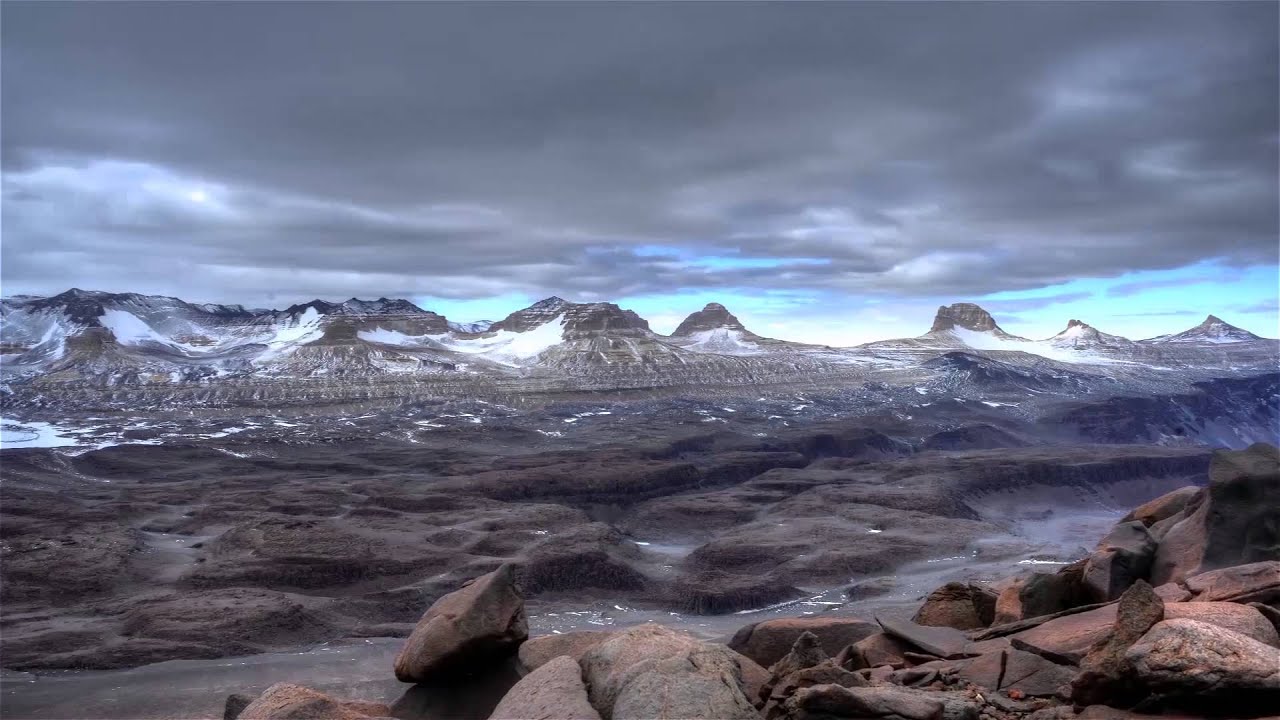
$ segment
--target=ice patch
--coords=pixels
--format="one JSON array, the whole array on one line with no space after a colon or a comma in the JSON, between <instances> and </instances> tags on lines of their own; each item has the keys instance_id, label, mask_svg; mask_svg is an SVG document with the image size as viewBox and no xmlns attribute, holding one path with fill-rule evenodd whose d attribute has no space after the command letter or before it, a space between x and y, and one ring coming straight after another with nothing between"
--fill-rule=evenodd
<instances>
[{"instance_id":1,"label":"ice patch","mask_svg":"<svg viewBox=\"0 0 1280 720\"><path fill-rule=\"evenodd\" d=\"M690 342L682 345L685 349L700 352L733 355L753 355L758 354L762 351L759 345L744 338L742 331L725 328L695 332L688 336Z\"/></svg>"},{"instance_id":2,"label":"ice patch","mask_svg":"<svg viewBox=\"0 0 1280 720\"><path fill-rule=\"evenodd\" d=\"M70 431L49 423L33 421L24 423L0 417L0 448L48 448L74 446L79 444L78 439L62 434Z\"/></svg>"},{"instance_id":3,"label":"ice patch","mask_svg":"<svg viewBox=\"0 0 1280 720\"><path fill-rule=\"evenodd\" d=\"M563 341L563 326L566 316L563 314L537 327L525 332L513 332L502 329L490 336L477 338L456 338L450 335L426 336L450 351L481 355L495 362L506 365L515 365L534 358Z\"/></svg>"},{"instance_id":4,"label":"ice patch","mask_svg":"<svg viewBox=\"0 0 1280 720\"><path fill-rule=\"evenodd\" d=\"M323 316L312 307L308 307L295 323L276 327L272 337L266 340L267 349L256 358L255 362L261 363L278 358L291 352L300 346L318 339L324 334L321 325Z\"/></svg>"},{"instance_id":5,"label":"ice patch","mask_svg":"<svg viewBox=\"0 0 1280 720\"><path fill-rule=\"evenodd\" d=\"M411 336L398 331L377 327L371 331L359 331L357 335L358 339L368 342L397 346L421 345L427 336Z\"/></svg>"}]
</instances>

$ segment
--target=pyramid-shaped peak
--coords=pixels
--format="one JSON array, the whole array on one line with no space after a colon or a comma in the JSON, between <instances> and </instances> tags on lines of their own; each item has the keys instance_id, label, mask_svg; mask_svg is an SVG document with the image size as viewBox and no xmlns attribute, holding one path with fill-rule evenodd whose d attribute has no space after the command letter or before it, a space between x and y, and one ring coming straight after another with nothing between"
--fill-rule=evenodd
<instances>
[{"instance_id":1,"label":"pyramid-shaped peak","mask_svg":"<svg viewBox=\"0 0 1280 720\"><path fill-rule=\"evenodd\" d=\"M729 312L727 308L720 303L707 303L702 310L690 314L676 329L672 334L673 337L682 337L689 336L695 333L721 329L728 329L744 332L748 332L736 316Z\"/></svg>"},{"instance_id":2,"label":"pyramid-shaped peak","mask_svg":"<svg viewBox=\"0 0 1280 720\"><path fill-rule=\"evenodd\" d=\"M492 324L488 330L499 331L525 332L542 325L570 309L574 305L557 296L552 296L541 300L528 307L512 313L502 320Z\"/></svg>"},{"instance_id":3,"label":"pyramid-shaped peak","mask_svg":"<svg viewBox=\"0 0 1280 720\"><path fill-rule=\"evenodd\" d=\"M939 307L932 326L929 332L940 332L960 328L978 332L1001 331L994 319L984 308L972 303L956 303L951 305Z\"/></svg>"}]
</instances>

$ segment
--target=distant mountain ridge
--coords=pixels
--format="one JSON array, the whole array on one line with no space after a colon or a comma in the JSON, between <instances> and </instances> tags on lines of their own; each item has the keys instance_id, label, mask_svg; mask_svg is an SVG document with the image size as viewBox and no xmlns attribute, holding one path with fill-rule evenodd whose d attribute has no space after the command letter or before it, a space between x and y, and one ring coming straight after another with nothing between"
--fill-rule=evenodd
<instances>
[{"instance_id":1,"label":"distant mountain ridge","mask_svg":"<svg viewBox=\"0 0 1280 720\"><path fill-rule=\"evenodd\" d=\"M1198 368L1197 373L1264 366L1280 346L1212 316L1185 332L1137 342L1102 332L1080 320L1072 320L1062 332L1046 340L1030 340L1005 332L990 313L972 302L940 307L928 332L920 336L838 349L770 339L751 332L726 306L712 302L685 318L670 336L654 332L641 315L609 302L576 303L552 296L491 323L459 324L404 299L310 301L279 310L250 310L238 305L196 304L171 297L73 290L50 297L23 297L0 300L0 390L13 402L47 402L49 395L71 388L121 393L121 388L204 387L216 398L255 377L271 380L270 393L291 391L287 379L352 393L366 383L462 388L496 382L521 387L613 389L714 383L751 384L827 381L920 372L977 383L996 376L1020 376L1021 370L995 370L991 362L1023 365L1050 362L1073 367L1097 367L1109 377L1141 367ZM1032 388L1045 384L1038 378L1005 385ZM970 362L955 352L986 359ZM928 363L950 353L955 360Z\"/></svg>"}]
</instances>

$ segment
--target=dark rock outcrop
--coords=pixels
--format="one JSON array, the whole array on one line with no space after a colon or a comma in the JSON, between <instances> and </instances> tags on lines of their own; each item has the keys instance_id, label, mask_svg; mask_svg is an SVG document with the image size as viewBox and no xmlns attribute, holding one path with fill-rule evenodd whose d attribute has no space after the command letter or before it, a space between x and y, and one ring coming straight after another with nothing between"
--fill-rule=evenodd
<instances>
[{"instance_id":1,"label":"dark rock outcrop","mask_svg":"<svg viewBox=\"0 0 1280 720\"><path fill-rule=\"evenodd\" d=\"M856 618L842 617L800 617L770 620L745 626L737 631L729 642L729 647L765 667L769 667L788 654L794 644L801 635L808 632L817 637L822 649L827 656L834 656L845 647L873 634L878 633L880 629L876 624Z\"/></svg>"},{"instance_id":2,"label":"dark rock outcrop","mask_svg":"<svg viewBox=\"0 0 1280 720\"><path fill-rule=\"evenodd\" d=\"M1117 599L1134 582L1148 577L1158 544L1140 520L1119 523L1098 545L1096 550L1085 562L1082 579L1083 589L1091 602L1105 602Z\"/></svg>"},{"instance_id":3,"label":"dark rock outcrop","mask_svg":"<svg viewBox=\"0 0 1280 720\"><path fill-rule=\"evenodd\" d=\"M1169 529L1160 542L1151 576L1154 585L1180 580L1200 572L1238 565L1280 559L1280 448L1259 443L1241 451L1218 451L1213 457L1209 473L1210 481L1204 500L1192 513Z\"/></svg>"}]
</instances>

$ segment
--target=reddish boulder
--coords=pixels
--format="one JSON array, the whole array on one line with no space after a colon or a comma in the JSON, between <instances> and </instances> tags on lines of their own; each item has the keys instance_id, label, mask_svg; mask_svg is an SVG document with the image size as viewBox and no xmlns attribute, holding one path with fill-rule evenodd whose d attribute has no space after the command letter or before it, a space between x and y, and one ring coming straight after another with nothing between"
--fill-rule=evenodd
<instances>
[{"instance_id":1,"label":"reddish boulder","mask_svg":"<svg viewBox=\"0 0 1280 720\"><path fill-rule=\"evenodd\" d=\"M1253 602L1280 604L1280 561L1265 561L1205 572L1186 578L1185 584L1189 591L1195 594L1195 599L1200 601Z\"/></svg>"},{"instance_id":2,"label":"reddish boulder","mask_svg":"<svg viewBox=\"0 0 1280 720\"><path fill-rule=\"evenodd\" d=\"M1117 616L1117 604L1111 604L1097 609L1056 618L1033 628L1011 635L1010 640L1013 647L1035 653L1060 663L1079 664L1089 651L1113 632ZM1185 602L1165 604L1164 611L1166 619L1195 619L1217 624L1233 631L1242 633L1264 644L1274 641L1274 628L1255 610L1247 606L1228 603L1208 603Z\"/></svg>"},{"instance_id":3,"label":"reddish boulder","mask_svg":"<svg viewBox=\"0 0 1280 720\"><path fill-rule=\"evenodd\" d=\"M395 676L403 682L421 682L442 677L476 672L515 653L528 634L523 598L516 589L513 565L504 565L497 570L468 582L460 589L437 600L418 623L395 660Z\"/></svg>"},{"instance_id":4,"label":"reddish boulder","mask_svg":"<svg viewBox=\"0 0 1280 720\"><path fill-rule=\"evenodd\" d=\"M559 656L541 664L538 668L515 684L500 701L490 716L490 720L599 720L600 716L589 702L579 663L569 656Z\"/></svg>"},{"instance_id":5,"label":"reddish boulder","mask_svg":"<svg viewBox=\"0 0 1280 720\"><path fill-rule=\"evenodd\" d=\"M943 659L954 659L973 656L980 653L972 651L972 644L964 633L951 628L923 626L907 621L877 616L877 621L886 633L930 655Z\"/></svg>"},{"instance_id":6,"label":"reddish boulder","mask_svg":"<svg viewBox=\"0 0 1280 720\"><path fill-rule=\"evenodd\" d=\"M978 607L974 600L973 591L970 585L962 582L952 582L942 586L930 593L912 619L916 623L922 625L948 627L960 630L976 629L986 627L980 618Z\"/></svg>"},{"instance_id":7,"label":"reddish boulder","mask_svg":"<svg viewBox=\"0 0 1280 720\"><path fill-rule=\"evenodd\" d=\"M1254 717L1273 713L1280 705L1280 651L1246 636L1208 623L1187 619L1170 619L1157 624L1126 652L1126 658L1134 668L1136 676L1153 693L1160 696L1164 706L1191 710L1212 709L1214 714L1232 717Z\"/></svg>"},{"instance_id":8,"label":"reddish boulder","mask_svg":"<svg viewBox=\"0 0 1280 720\"><path fill-rule=\"evenodd\" d=\"M604 717L613 720L666 717L705 718L758 718L755 708L745 695L741 669L735 653L725 647L703 643L690 635L652 624L633 627L615 634L586 653L581 662L591 704Z\"/></svg>"},{"instance_id":9,"label":"reddish boulder","mask_svg":"<svg viewBox=\"0 0 1280 720\"><path fill-rule=\"evenodd\" d=\"M1131 511L1120 522L1138 521L1148 528L1183 511L1191 500L1202 492L1202 488L1195 486L1186 486L1149 501Z\"/></svg>"},{"instance_id":10,"label":"reddish boulder","mask_svg":"<svg viewBox=\"0 0 1280 720\"><path fill-rule=\"evenodd\" d=\"M999 689L1007 694L1019 693L1027 697L1043 697L1066 696L1069 692L1069 686L1076 672L1069 667L1058 664L1038 655L1014 649L1005 651L1005 661Z\"/></svg>"},{"instance_id":11,"label":"reddish boulder","mask_svg":"<svg viewBox=\"0 0 1280 720\"><path fill-rule=\"evenodd\" d=\"M851 660L855 666L850 669L873 668L887 665L895 669L905 666L906 662L905 653L913 650L911 646L883 632L879 632L862 639L852 645Z\"/></svg>"},{"instance_id":12,"label":"reddish boulder","mask_svg":"<svg viewBox=\"0 0 1280 720\"><path fill-rule=\"evenodd\" d=\"M532 638L521 644L518 651L518 658L520 670L525 673L531 672L550 660L563 655L571 657L576 661L581 659L584 654L614 634L606 631L574 631L565 633L546 635Z\"/></svg>"},{"instance_id":13,"label":"reddish boulder","mask_svg":"<svg viewBox=\"0 0 1280 720\"><path fill-rule=\"evenodd\" d=\"M270 687L239 714L238 720L365 720L372 717L388 717L391 712L387 705L360 701L344 701L304 686L285 683L278 683Z\"/></svg>"}]
</instances>

